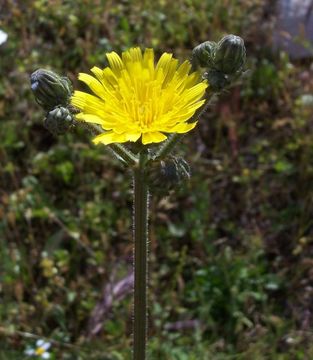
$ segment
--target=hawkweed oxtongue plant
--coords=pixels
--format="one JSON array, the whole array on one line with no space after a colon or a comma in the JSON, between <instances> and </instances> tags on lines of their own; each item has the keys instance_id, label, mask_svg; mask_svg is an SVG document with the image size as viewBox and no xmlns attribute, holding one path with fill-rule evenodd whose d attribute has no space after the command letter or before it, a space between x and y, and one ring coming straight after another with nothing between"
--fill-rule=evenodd
<instances>
[{"instance_id":1,"label":"hawkweed oxtongue plant","mask_svg":"<svg viewBox=\"0 0 313 360\"><path fill-rule=\"evenodd\" d=\"M172 154L175 146L185 133L190 132L196 125L201 115L208 107L212 99L242 75L246 55L243 41L239 36L229 35L217 43L207 42L198 45L192 52L191 61L186 61L181 64L170 53L164 53L156 63L153 49L131 48L120 56L114 52L106 54L109 66L103 69L93 67L90 74L80 73L78 78L89 87L90 92L73 91L69 80L50 71L40 69L31 75L31 86L36 99L46 112L44 126L55 135L59 135L77 126L82 126L96 136L92 140L95 145L105 145L121 162L132 170L134 182L134 198L133 217L134 225L134 313L133 336L133 359L142 360L146 359L147 323L148 229L148 212L149 192L164 195L190 177L188 164L185 160Z\"/></svg>"}]
</instances>

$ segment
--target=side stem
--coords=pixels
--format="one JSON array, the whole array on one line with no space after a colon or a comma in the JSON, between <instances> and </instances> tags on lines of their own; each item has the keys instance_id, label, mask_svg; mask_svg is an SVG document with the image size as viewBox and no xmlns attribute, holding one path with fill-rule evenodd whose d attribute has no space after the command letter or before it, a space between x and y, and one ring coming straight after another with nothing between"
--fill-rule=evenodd
<instances>
[{"instance_id":1,"label":"side stem","mask_svg":"<svg viewBox=\"0 0 313 360\"><path fill-rule=\"evenodd\" d=\"M122 144L115 143L108 145L109 150L110 149L114 156L115 156L125 164L130 165L128 166L133 166L137 164L138 160L135 154L134 154L124 146ZM99 134L103 133L103 131L101 127L95 124L85 122L81 121L77 121L77 124L87 129L92 133L95 134Z\"/></svg>"},{"instance_id":2,"label":"side stem","mask_svg":"<svg viewBox=\"0 0 313 360\"><path fill-rule=\"evenodd\" d=\"M134 318L133 341L133 360L145 360L146 358L147 321L147 290L148 246L148 187L144 179L144 168L147 154L141 153L139 157L139 164L134 170L134 270L135 274L134 283Z\"/></svg>"}]
</instances>

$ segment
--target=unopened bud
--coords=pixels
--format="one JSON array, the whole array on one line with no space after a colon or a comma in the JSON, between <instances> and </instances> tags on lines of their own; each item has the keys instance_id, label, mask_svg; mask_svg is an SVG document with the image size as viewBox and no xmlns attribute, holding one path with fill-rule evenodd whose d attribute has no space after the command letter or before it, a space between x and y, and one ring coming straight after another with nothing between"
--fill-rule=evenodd
<instances>
[{"instance_id":1,"label":"unopened bud","mask_svg":"<svg viewBox=\"0 0 313 360\"><path fill-rule=\"evenodd\" d=\"M204 74L204 78L207 79L210 85L210 88L214 91L218 92L220 91L230 84L230 81L227 76L223 73L215 69L210 69Z\"/></svg>"},{"instance_id":2,"label":"unopened bud","mask_svg":"<svg viewBox=\"0 0 313 360\"><path fill-rule=\"evenodd\" d=\"M213 62L215 50L217 44L215 42L207 41L206 41L195 47L192 52L192 63L196 66L205 67L207 68L213 66Z\"/></svg>"},{"instance_id":3,"label":"unopened bud","mask_svg":"<svg viewBox=\"0 0 313 360\"><path fill-rule=\"evenodd\" d=\"M38 104L43 107L44 110L51 111L55 107L60 105L66 107L68 104L73 91L71 81L67 77L63 77L57 74L52 71L43 69L39 69L32 73L30 78L31 86L33 93Z\"/></svg>"},{"instance_id":4,"label":"unopened bud","mask_svg":"<svg viewBox=\"0 0 313 360\"><path fill-rule=\"evenodd\" d=\"M45 128L55 135L61 135L68 131L73 125L74 123L73 116L69 110L67 108L58 106L60 107L55 107L52 111L48 112L46 117L44 120L44 124Z\"/></svg>"},{"instance_id":5,"label":"unopened bud","mask_svg":"<svg viewBox=\"0 0 313 360\"><path fill-rule=\"evenodd\" d=\"M227 35L222 38L218 43L216 49L214 57L214 67L222 73L231 75L241 70L246 60L246 51L243 39L241 37L233 35Z\"/></svg>"},{"instance_id":6,"label":"unopened bud","mask_svg":"<svg viewBox=\"0 0 313 360\"><path fill-rule=\"evenodd\" d=\"M190 169L188 164L185 160L181 158L177 158L173 156L167 159L153 162L148 170L147 179L150 190L155 193L162 195L166 195L169 191L178 187L185 181L190 178Z\"/></svg>"}]
</instances>

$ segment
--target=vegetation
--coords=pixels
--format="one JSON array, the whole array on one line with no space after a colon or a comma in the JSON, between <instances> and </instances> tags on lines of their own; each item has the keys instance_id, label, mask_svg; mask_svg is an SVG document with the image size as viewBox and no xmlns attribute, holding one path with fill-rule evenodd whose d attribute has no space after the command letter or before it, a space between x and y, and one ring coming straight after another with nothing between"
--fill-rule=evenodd
<instances>
[{"instance_id":1,"label":"vegetation","mask_svg":"<svg viewBox=\"0 0 313 360\"><path fill-rule=\"evenodd\" d=\"M105 53L113 49L119 51L134 45L154 47L157 54L169 50L181 59L190 56L193 47L206 40L217 40L226 33L234 33L244 38L247 46L249 75L245 81L231 89L203 117L193 136L185 138L178 151L186 155L192 167L192 178L187 186L165 198L153 197L151 205L149 358L165 360L254 360L313 359L312 327L313 179L313 124L312 75L308 60L292 63L285 53L271 53L269 35L273 20L268 16L272 2L264 0L187 0L171 1L52 0L5 1L0 10L0 28L8 33L8 40L0 48L0 359L25 359L24 349L35 344L37 339L45 339L53 343L49 350L52 359L128 359L130 355L132 306L129 279L132 263L131 203L130 184L132 180L102 146L96 147L91 144L89 135L77 130L62 137L54 137L42 127L43 113L33 101L28 76L39 67L49 68L69 76L78 88L77 74L94 66L105 66ZM112 302L109 295L112 288L118 293Z\"/></svg>"}]
</instances>

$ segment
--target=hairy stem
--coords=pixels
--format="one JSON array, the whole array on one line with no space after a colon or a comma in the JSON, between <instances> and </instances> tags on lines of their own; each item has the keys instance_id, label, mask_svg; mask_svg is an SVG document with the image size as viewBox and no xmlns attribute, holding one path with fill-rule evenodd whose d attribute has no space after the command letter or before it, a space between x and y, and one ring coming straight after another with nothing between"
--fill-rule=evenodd
<instances>
[{"instance_id":1,"label":"hairy stem","mask_svg":"<svg viewBox=\"0 0 313 360\"><path fill-rule=\"evenodd\" d=\"M116 143L107 146L116 157L124 163L125 163L130 166L133 166L137 164L138 160L135 154L134 154L124 146L120 144ZM77 124L84 127L94 134L100 134L104 132L101 127L95 124L79 121L77 121Z\"/></svg>"},{"instance_id":2,"label":"hairy stem","mask_svg":"<svg viewBox=\"0 0 313 360\"><path fill-rule=\"evenodd\" d=\"M139 156L139 164L134 170L134 254L134 270L135 274L134 285L134 308L133 351L133 360L145 360L146 356L147 322L147 285L148 255L148 187L144 179L144 168L147 154L141 152Z\"/></svg>"},{"instance_id":3,"label":"hairy stem","mask_svg":"<svg viewBox=\"0 0 313 360\"><path fill-rule=\"evenodd\" d=\"M110 147L113 152L119 156L130 166L132 166L136 164L138 160L137 160L136 156L127 149L123 145L119 144L115 143L117 144L111 144Z\"/></svg>"}]
</instances>

